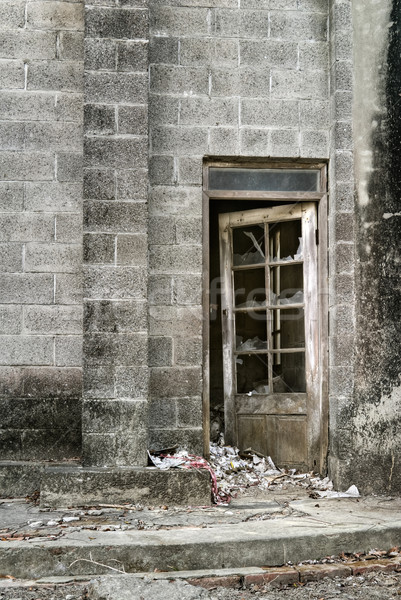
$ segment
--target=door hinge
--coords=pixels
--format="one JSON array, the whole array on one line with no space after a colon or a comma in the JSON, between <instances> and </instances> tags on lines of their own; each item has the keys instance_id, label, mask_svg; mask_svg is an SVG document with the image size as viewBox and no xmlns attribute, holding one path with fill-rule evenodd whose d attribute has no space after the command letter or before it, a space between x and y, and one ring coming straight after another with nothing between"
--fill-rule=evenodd
<instances>
[{"instance_id":1,"label":"door hinge","mask_svg":"<svg viewBox=\"0 0 401 600\"><path fill-rule=\"evenodd\" d=\"M319 245L319 231L317 228L315 231L315 237L316 245Z\"/></svg>"}]
</instances>

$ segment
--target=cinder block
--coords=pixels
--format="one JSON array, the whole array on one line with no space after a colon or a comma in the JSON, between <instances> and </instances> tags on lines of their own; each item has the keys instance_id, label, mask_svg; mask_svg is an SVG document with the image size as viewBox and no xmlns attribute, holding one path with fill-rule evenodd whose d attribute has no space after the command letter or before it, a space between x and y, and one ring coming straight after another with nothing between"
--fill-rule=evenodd
<instances>
[{"instance_id":1,"label":"cinder block","mask_svg":"<svg viewBox=\"0 0 401 600\"><path fill-rule=\"evenodd\" d=\"M82 89L80 93L58 92L56 93L57 103L55 107L55 119L58 120L82 123L83 121L83 96ZM33 92L32 95L40 95L40 92Z\"/></svg>"},{"instance_id":2,"label":"cinder block","mask_svg":"<svg viewBox=\"0 0 401 600\"><path fill-rule=\"evenodd\" d=\"M186 275L176 276L174 278L174 284L175 300L178 305L195 305L200 306L202 302L202 280L200 275L184 274Z\"/></svg>"},{"instance_id":3,"label":"cinder block","mask_svg":"<svg viewBox=\"0 0 401 600\"><path fill-rule=\"evenodd\" d=\"M146 74L140 73L119 73L95 71L96 72L88 72L85 76L85 88L87 101L95 103L141 103L145 104L147 100L147 87L148 79Z\"/></svg>"},{"instance_id":4,"label":"cinder block","mask_svg":"<svg viewBox=\"0 0 401 600\"><path fill-rule=\"evenodd\" d=\"M148 11L145 9L133 9L128 10L124 8L110 7L98 7L90 6L86 8L85 23L85 33L87 37L98 38L131 39L139 38L145 40L148 36Z\"/></svg>"},{"instance_id":5,"label":"cinder block","mask_svg":"<svg viewBox=\"0 0 401 600\"><path fill-rule=\"evenodd\" d=\"M85 167L89 167L120 168L122 169L147 168L147 140L142 138L136 139L114 139L86 138L84 144Z\"/></svg>"},{"instance_id":6,"label":"cinder block","mask_svg":"<svg viewBox=\"0 0 401 600\"><path fill-rule=\"evenodd\" d=\"M345 2L337 2L333 7L332 21L336 31L350 31L352 28L352 7L349 3Z\"/></svg>"},{"instance_id":7,"label":"cinder block","mask_svg":"<svg viewBox=\"0 0 401 600\"><path fill-rule=\"evenodd\" d=\"M331 87L332 89L344 91L352 91L353 87L353 63L349 60L337 60L330 71Z\"/></svg>"},{"instance_id":8,"label":"cinder block","mask_svg":"<svg viewBox=\"0 0 401 600\"><path fill-rule=\"evenodd\" d=\"M144 300L146 297L146 271L141 267L110 267L88 266L84 268L84 297L102 299L106 300L111 299L119 300L124 299Z\"/></svg>"},{"instance_id":9,"label":"cinder block","mask_svg":"<svg viewBox=\"0 0 401 600\"><path fill-rule=\"evenodd\" d=\"M28 90L49 90L72 92L82 92L83 86L83 63L76 61L31 61L28 66L27 85Z\"/></svg>"},{"instance_id":10,"label":"cinder block","mask_svg":"<svg viewBox=\"0 0 401 600\"><path fill-rule=\"evenodd\" d=\"M202 171L203 161L201 156L189 157L180 157L178 160L178 180L180 183L185 185L190 184L196 184L200 186L202 183L202 179L203 175Z\"/></svg>"},{"instance_id":11,"label":"cinder block","mask_svg":"<svg viewBox=\"0 0 401 600\"><path fill-rule=\"evenodd\" d=\"M117 432L122 433L127 430L133 432L140 428L145 427L147 416L147 403L142 400L113 400L89 399L83 401L82 420L82 428L84 433L98 433Z\"/></svg>"},{"instance_id":12,"label":"cinder block","mask_svg":"<svg viewBox=\"0 0 401 600\"><path fill-rule=\"evenodd\" d=\"M23 89L25 85L25 76L24 65L23 61L16 59L12 60L0 59L1 85L2 89Z\"/></svg>"},{"instance_id":13,"label":"cinder block","mask_svg":"<svg viewBox=\"0 0 401 600\"><path fill-rule=\"evenodd\" d=\"M328 69L329 51L329 46L327 42L320 42L313 41L309 42L301 42L299 45L299 67L301 70L310 69L323 70Z\"/></svg>"},{"instance_id":14,"label":"cinder block","mask_svg":"<svg viewBox=\"0 0 401 600\"><path fill-rule=\"evenodd\" d=\"M300 151L302 157L321 158L329 158L329 132L325 129L320 131L307 131L301 132Z\"/></svg>"},{"instance_id":15,"label":"cinder block","mask_svg":"<svg viewBox=\"0 0 401 600\"><path fill-rule=\"evenodd\" d=\"M150 372L150 397L155 398L159 397L168 398L179 398L201 393L201 369L198 367L180 367L168 368L164 367L162 368L152 368Z\"/></svg>"},{"instance_id":16,"label":"cinder block","mask_svg":"<svg viewBox=\"0 0 401 600\"><path fill-rule=\"evenodd\" d=\"M217 96L231 97L232 96L238 97L240 88L240 71L236 68L231 68L227 67L225 68L211 67L210 71L211 81L211 85L210 94L212 97Z\"/></svg>"},{"instance_id":17,"label":"cinder block","mask_svg":"<svg viewBox=\"0 0 401 600\"><path fill-rule=\"evenodd\" d=\"M57 273L54 277L55 282L54 299L56 304L82 304L82 275L80 271L78 273L66 274Z\"/></svg>"},{"instance_id":18,"label":"cinder block","mask_svg":"<svg viewBox=\"0 0 401 600\"><path fill-rule=\"evenodd\" d=\"M186 155L189 154L205 154L207 150L208 130L203 127L156 127L151 130L151 139L152 147L155 153L160 154Z\"/></svg>"},{"instance_id":19,"label":"cinder block","mask_svg":"<svg viewBox=\"0 0 401 600\"><path fill-rule=\"evenodd\" d=\"M72 366L75 367L82 367L82 335L75 335L61 336L59 335L55 337L55 362L56 366L68 367Z\"/></svg>"},{"instance_id":20,"label":"cinder block","mask_svg":"<svg viewBox=\"0 0 401 600\"><path fill-rule=\"evenodd\" d=\"M328 8L326 0L298 0L298 10L308 12L316 12L320 13L327 14Z\"/></svg>"},{"instance_id":21,"label":"cinder block","mask_svg":"<svg viewBox=\"0 0 401 600\"><path fill-rule=\"evenodd\" d=\"M14 29L10 29L6 31L0 29L0 58L19 59L54 59L56 56L56 33L41 31L30 31ZM0 18L2 26L3 22L1 19L1 10L4 5L4 1L0 5Z\"/></svg>"},{"instance_id":22,"label":"cinder block","mask_svg":"<svg viewBox=\"0 0 401 600\"><path fill-rule=\"evenodd\" d=\"M89 333L105 332L114 333L122 333L143 332L147 332L147 307L146 302L134 302L129 300L117 301L107 301L87 300L84 306L84 323L85 331Z\"/></svg>"},{"instance_id":23,"label":"cinder block","mask_svg":"<svg viewBox=\"0 0 401 600\"><path fill-rule=\"evenodd\" d=\"M85 364L104 366L145 366L147 363L147 335L140 333L129 334L123 333L116 334L103 332L101 333L85 334L83 344L83 351L85 358Z\"/></svg>"},{"instance_id":24,"label":"cinder block","mask_svg":"<svg viewBox=\"0 0 401 600\"><path fill-rule=\"evenodd\" d=\"M150 250L149 263L150 269L154 272L159 272L164 274L173 273L185 273L189 269L193 272L201 272L202 266L202 250L201 246L189 246L184 247L180 246L157 246L153 245Z\"/></svg>"},{"instance_id":25,"label":"cinder block","mask_svg":"<svg viewBox=\"0 0 401 600\"><path fill-rule=\"evenodd\" d=\"M163 398L154 398L149 401L149 414L151 418L150 420L153 428L157 428L168 429L177 427L177 414L176 401L171 399L167 400Z\"/></svg>"},{"instance_id":26,"label":"cinder block","mask_svg":"<svg viewBox=\"0 0 401 600\"><path fill-rule=\"evenodd\" d=\"M1 454L4 460L21 460L21 430L16 430L0 429L0 446Z\"/></svg>"},{"instance_id":27,"label":"cinder block","mask_svg":"<svg viewBox=\"0 0 401 600\"><path fill-rule=\"evenodd\" d=\"M58 243L82 243L82 216L80 213L74 214L70 213L68 214L60 214L56 215L56 234L55 238Z\"/></svg>"},{"instance_id":28,"label":"cinder block","mask_svg":"<svg viewBox=\"0 0 401 600\"><path fill-rule=\"evenodd\" d=\"M53 338L49 336L6 335L8 336L2 336L2 351L0 357L0 364L5 366L14 365L53 365Z\"/></svg>"},{"instance_id":29,"label":"cinder block","mask_svg":"<svg viewBox=\"0 0 401 600\"><path fill-rule=\"evenodd\" d=\"M150 94L149 99L149 121L153 126L160 125L166 126L167 125L178 125L179 105L179 99L172 96L168 97ZM0 96L0 108L1 106L1 94Z\"/></svg>"},{"instance_id":30,"label":"cinder block","mask_svg":"<svg viewBox=\"0 0 401 600\"><path fill-rule=\"evenodd\" d=\"M261 102L260 99L244 98L241 101L241 125L245 125L259 127L292 127L294 128L299 126L299 102L295 100L291 100L273 101L275 100Z\"/></svg>"},{"instance_id":31,"label":"cinder block","mask_svg":"<svg viewBox=\"0 0 401 600\"><path fill-rule=\"evenodd\" d=\"M242 15L241 11L236 6L236 10L222 8L213 11L213 18L212 29L214 36L222 38L238 38L240 34ZM267 22L268 14L266 11L264 14ZM266 30L266 37L268 33L268 30Z\"/></svg>"},{"instance_id":32,"label":"cinder block","mask_svg":"<svg viewBox=\"0 0 401 600\"><path fill-rule=\"evenodd\" d=\"M76 152L80 152L82 148L82 142L83 134L81 124L77 123L61 123L63 122L51 123L25 123L25 150L42 151L47 150L49 153L55 151Z\"/></svg>"},{"instance_id":33,"label":"cinder block","mask_svg":"<svg viewBox=\"0 0 401 600\"><path fill-rule=\"evenodd\" d=\"M149 233L148 231L150 245L157 244L170 245L175 244L176 240L175 222L176 222L174 217L167 217L165 218L157 216L158 217L150 217L149 222Z\"/></svg>"},{"instance_id":34,"label":"cinder block","mask_svg":"<svg viewBox=\"0 0 401 600\"><path fill-rule=\"evenodd\" d=\"M26 213L11 213L0 215L0 240L4 242L28 242L32 241L45 242L50 242L54 241L54 217L50 214L39 214L24 212Z\"/></svg>"},{"instance_id":35,"label":"cinder block","mask_svg":"<svg viewBox=\"0 0 401 600\"><path fill-rule=\"evenodd\" d=\"M82 333L82 307L76 306L48 306L32 305L24 308L24 332L27 334L78 334Z\"/></svg>"},{"instance_id":36,"label":"cinder block","mask_svg":"<svg viewBox=\"0 0 401 600\"><path fill-rule=\"evenodd\" d=\"M139 41L119 42L117 45L117 71L122 72L148 72L148 45L146 41L138 40Z\"/></svg>"},{"instance_id":37,"label":"cinder block","mask_svg":"<svg viewBox=\"0 0 401 600\"><path fill-rule=\"evenodd\" d=\"M12 91L0 91L0 108L3 119L22 121L26 120L31 121L42 119L43 120L51 120L55 119L55 95L47 94Z\"/></svg>"},{"instance_id":38,"label":"cinder block","mask_svg":"<svg viewBox=\"0 0 401 600\"><path fill-rule=\"evenodd\" d=\"M214 63L215 58L215 40L212 38L183 38L180 42L179 63L183 66L197 66ZM171 61L165 60L155 60L154 63L165 63L174 64L178 61L172 60ZM162 40L165 38L152 38L158 41L158 39Z\"/></svg>"},{"instance_id":39,"label":"cinder block","mask_svg":"<svg viewBox=\"0 0 401 600\"><path fill-rule=\"evenodd\" d=\"M22 307L15 305L4 305L0 307L0 334L8 335L17 334L22 331Z\"/></svg>"},{"instance_id":40,"label":"cinder block","mask_svg":"<svg viewBox=\"0 0 401 600\"><path fill-rule=\"evenodd\" d=\"M329 340L329 366L338 367L342 366L347 367L353 363L355 350L355 339L354 335L343 335L339 336L331 336Z\"/></svg>"},{"instance_id":41,"label":"cinder block","mask_svg":"<svg viewBox=\"0 0 401 600\"><path fill-rule=\"evenodd\" d=\"M23 369L16 367L0 367L0 397L4 399L1 401L4 407L7 401L3 398L11 397L15 409L15 398L23 395ZM2 410L2 422L6 427L6 419L8 415L12 414L12 411L8 411Z\"/></svg>"},{"instance_id":42,"label":"cinder block","mask_svg":"<svg viewBox=\"0 0 401 600\"><path fill-rule=\"evenodd\" d=\"M190 397L177 399L177 419L179 427L202 427L202 412L203 414L202 399L200 395L196 397Z\"/></svg>"},{"instance_id":43,"label":"cinder block","mask_svg":"<svg viewBox=\"0 0 401 600\"><path fill-rule=\"evenodd\" d=\"M265 67L254 68L250 67L240 67L240 95L243 97L269 97L271 85L270 78L270 70Z\"/></svg>"},{"instance_id":44,"label":"cinder block","mask_svg":"<svg viewBox=\"0 0 401 600\"><path fill-rule=\"evenodd\" d=\"M63 30L67 29L74 30L83 30L84 18L83 5L79 3L56 1L49 2L41 1L30 2L27 7L27 26L36 29L46 29Z\"/></svg>"},{"instance_id":45,"label":"cinder block","mask_svg":"<svg viewBox=\"0 0 401 600\"><path fill-rule=\"evenodd\" d=\"M272 98L294 99L298 98L301 99L324 100L328 98L328 88L327 73L324 71L295 71L289 70L285 71L272 70L271 92Z\"/></svg>"},{"instance_id":46,"label":"cinder block","mask_svg":"<svg viewBox=\"0 0 401 600\"><path fill-rule=\"evenodd\" d=\"M153 336L175 336L179 333L180 336L199 336L202 332L202 313L198 306L179 308L175 306L151 306L149 309L149 333Z\"/></svg>"},{"instance_id":47,"label":"cinder block","mask_svg":"<svg viewBox=\"0 0 401 600\"><path fill-rule=\"evenodd\" d=\"M298 44L294 42L271 41L266 39L256 40L245 39L240 41L240 62L241 66L252 66L250 67L270 66L293 69L296 69L298 64Z\"/></svg>"},{"instance_id":48,"label":"cinder block","mask_svg":"<svg viewBox=\"0 0 401 600\"><path fill-rule=\"evenodd\" d=\"M25 182L25 210L36 212L76 212L80 210L82 199L82 185L76 183L42 182Z\"/></svg>"},{"instance_id":49,"label":"cinder block","mask_svg":"<svg viewBox=\"0 0 401 600\"><path fill-rule=\"evenodd\" d=\"M111 200L115 199L115 171L111 169L84 169L83 178L84 176L83 185L83 197L86 199Z\"/></svg>"},{"instance_id":50,"label":"cinder block","mask_svg":"<svg viewBox=\"0 0 401 600\"><path fill-rule=\"evenodd\" d=\"M241 9L266 9L271 8L270 3L271 5L271 0L241 0ZM275 0L275 7L277 3L280 5L284 3L285 5L289 4L289 5L293 4L292 8L297 8L297 0ZM286 6L280 6L280 8L286 8Z\"/></svg>"},{"instance_id":51,"label":"cinder block","mask_svg":"<svg viewBox=\"0 0 401 600\"><path fill-rule=\"evenodd\" d=\"M0 212L14 212L21 211L23 207L24 199L24 183L14 182L0 182Z\"/></svg>"},{"instance_id":52,"label":"cinder block","mask_svg":"<svg viewBox=\"0 0 401 600\"><path fill-rule=\"evenodd\" d=\"M61 31L59 35L59 54L58 58L62 60L69 60L82 61L84 56L84 36L83 32L67 31Z\"/></svg>"},{"instance_id":53,"label":"cinder block","mask_svg":"<svg viewBox=\"0 0 401 600\"><path fill-rule=\"evenodd\" d=\"M329 127L329 103L327 100L323 101L314 101L304 100L300 102L300 122L301 128L309 129L313 129L317 128L322 129Z\"/></svg>"},{"instance_id":54,"label":"cinder block","mask_svg":"<svg viewBox=\"0 0 401 600\"><path fill-rule=\"evenodd\" d=\"M83 371L83 399L96 398L115 398L114 389L114 370L112 367L92 366L86 364L85 355L83 355L83 362L84 366Z\"/></svg>"},{"instance_id":55,"label":"cinder block","mask_svg":"<svg viewBox=\"0 0 401 600\"><path fill-rule=\"evenodd\" d=\"M23 28L25 23L25 0L3 0L0 5L0 29L7 29L9 30Z\"/></svg>"},{"instance_id":56,"label":"cinder block","mask_svg":"<svg viewBox=\"0 0 401 600\"><path fill-rule=\"evenodd\" d=\"M202 190L201 186L197 187L191 186L186 187L182 186L158 186L149 189L149 214L153 216L172 215L182 215L183 211L189 216L201 216L202 212Z\"/></svg>"},{"instance_id":57,"label":"cinder block","mask_svg":"<svg viewBox=\"0 0 401 600\"><path fill-rule=\"evenodd\" d=\"M152 185L171 185L175 180L175 169L174 158L171 156L164 156L166 155L159 156L151 156L149 160L149 183Z\"/></svg>"},{"instance_id":58,"label":"cinder block","mask_svg":"<svg viewBox=\"0 0 401 600\"><path fill-rule=\"evenodd\" d=\"M189 218L187 219L178 219L176 222L176 244L189 244L191 245L196 244L202 245L202 218Z\"/></svg>"},{"instance_id":59,"label":"cinder block","mask_svg":"<svg viewBox=\"0 0 401 600\"><path fill-rule=\"evenodd\" d=\"M333 114L333 118L336 120L352 120L353 100L353 95L352 91L335 91L332 95L332 103L334 107Z\"/></svg>"},{"instance_id":60,"label":"cinder block","mask_svg":"<svg viewBox=\"0 0 401 600\"><path fill-rule=\"evenodd\" d=\"M340 213L336 215L334 224L335 234L334 238L336 241L349 242L354 242L354 215L349 213ZM335 250L338 251L338 245Z\"/></svg>"},{"instance_id":61,"label":"cinder block","mask_svg":"<svg viewBox=\"0 0 401 600\"><path fill-rule=\"evenodd\" d=\"M339 274L334 276L331 272L331 264L330 266L329 293L333 304L354 303L355 285L355 280L353 275L347 274Z\"/></svg>"},{"instance_id":62,"label":"cinder block","mask_svg":"<svg viewBox=\"0 0 401 600\"><path fill-rule=\"evenodd\" d=\"M0 260L1 270L4 272L17 272L22 271L22 256L23 248L22 244L10 243L5 243L7 244L0 243Z\"/></svg>"},{"instance_id":63,"label":"cinder block","mask_svg":"<svg viewBox=\"0 0 401 600\"><path fill-rule=\"evenodd\" d=\"M154 6L150 14L150 30L154 35L172 37L189 36L193 37L204 36L210 34L209 27L208 9L205 7L180 7Z\"/></svg>"},{"instance_id":64,"label":"cinder block","mask_svg":"<svg viewBox=\"0 0 401 600\"><path fill-rule=\"evenodd\" d=\"M311 13L308 14L289 11L277 11L270 11L270 34L271 38L289 40L304 40L327 41L327 14Z\"/></svg>"},{"instance_id":65,"label":"cinder block","mask_svg":"<svg viewBox=\"0 0 401 600\"><path fill-rule=\"evenodd\" d=\"M80 368L36 367L25 368L24 375L24 395L28 397L57 397L59 398L80 397L82 388L82 371Z\"/></svg>"},{"instance_id":66,"label":"cinder block","mask_svg":"<svg viewBox=\"0 0 401 600\"><path fill-rule=\"evenodd\" d=\"M158 450L173 447L177 445L184 447L190 452L196 455L201 456L203 452L203 434L201 428L176 429L170 428L165 429L155 428L150 428L148 446L152 450Z\"/></svg>"},{"instance_id":67,"label":"cinder block","mask_svg":"<svg viewBox=\"0 0 401 600\"><path fill-rule=\"evenodd\" d=\"M116 171L116 179L117 181L116 188L117 200L122 201L133 200L138 201L147 199L148 187L148 172L144 169L137 169L133 170L120 170Z\"/></svg>"},{"instance_id":68,"label":"cinder block","mask_svg":"<svg viewBox=\"0 0 401 600\"><path fill-rule=\"evenodd\" d=\"M329 394L338 396L345 395L351 395L353 392L354 383L353 368L345 366L339 367L329 367Z\"/></svg>"},{"instance_id":69,"label":"cinder block","mask_svg":"<svg viewBox=\"0 0 401 600\"><path fill-rule=\"evenodd\" d=\"M268 129L242 128L240 132L240 154L247 155L267 156L271 154L270 133Z\"/></svg>"},{"instance_id":70,"label":"cinder block","mask_svg":"<svg viewBox=\"0 0 401 600\"><path fill-rule=\"evenodd\" d=\"M33 274L23 273L21 274L0 274L0 302L4 304L30 304L34 303L43 304L53 304L54 284L53 276L48 274L35 273Z\"/></svg>"},{"instance_id":71,"label":"cinder block","mask_svg":"<svg viewBox=\"0 0 401 600\"><path fill-rule=\"evenodd\" d=\"M116 238L114 234L106 234L96 233L94 234L85 234L83 240L83 259L85 263L96 264L115 264L115 252Z\"/></svg>"},{"instance_id":72,"label":"cinder block","mask_svg":"<svg viewBox=\"0 0 401 600\"><path fill-rule=\"evenodd\" d=\"M117 42L114 40L96 39L86 38L84 41L84 61L85 69L91 71L112 70L116 70L117 50Z\"/></svg>"},{"instance_id":73,"label":"cinder block","mask_svg":"<svg viewBox=\"0 0 401 600\"><path fill-rule=\"evenodd\" d=\"M68 152L70 153L62 152L57 153L57 179L62 182L64 181L73 182L81 182L83 178L83 163L82 146L81 151L76 153Z\"/></svg>"},{"instance_id":74,"label":"cinder block","mask_svg":"<svg viewBox=\"0 0 401 600\"><path fill-rule=\"evenodd\" d=\"M352 56L353 48L353 33L352 28L342 32L336 30L334 39L331 43L331 58L335 60L348 60Z\"/></svg>"},{"instance_id":75,"label":"cinder block","mask_svg":"<svg viewBox=\"0 0 401 600\"><path fill-rule=\"evenodd\" d=\"M79 271L82 260L82 250L79 244L45 244L27 243L25 254L25 269L28 273L29 271L38 272L48 272L71 273Z\"/></svg>"},{"instance_id":76,"label":"cinder block","mask_svg":"<svg viewBox=\"0 0 401 600\"><path fill-rule=\"evenodd\" d=\"M115 371L115 395L119 398L128 398L147 399L148 393L148 385L149 375L147 366L135 366L133 367L117 367ZM144 441L144 448L146 448L146 441Z\"/></svg>"},{"instance_id":77,"label":"cinder block","mask_svg":"<svg viewBox=\"0 0 401 600\"><path fill-rule=\"evenodd\" d=\"M190 6L197 7L205 7L205 0L190 0L190 2L187 0L154 0L155 5L165 6L186 7ZM219 7L220 8L238 8L238 0L208 0L207 5L208 7L213 8ZM262 0L260 1L264 2L267 0Z\"/></svg>"},{"instance_id":78,"label":"cinder block","mask_svg":"<svg viewBox=\"0 0 401 600\"><path fill-rule=\"evenodd\" d=\"M24 149L25 123L7 122L2 122L0 125L0 148L3 150L7 150L16 151Z\"/></svg>"},{"instance_id":79,"label":"cinder block","mask_svg":"<svg viewBox=\"0 0 401 600\"><path fill-rule=\"evenodd\" d=\"M334 162L335 174L337 181L342 182L348 182L353 180L353 157L352 152L346 151L339 151L335 153Z\"/></svg>"},{"instance_id":80,"label":"cinder block","mask_svg":"<svg viewBox=\"0 0 401 600\"><path fill-rule=\"evenodd\" d=\"M184 94L207 95L209 90L209 74L206 66L194 67L189 67L169 65L150 65L150 91L154 93L165 94Z\"/></svg>"},{"instance_id":81,"label":"cinder block","mask_svg":"<svg viewBox=\"0 0 401 600\"><path fill-rule=\"evenodd\" d=\"M336 183L333 195L335 199L335 203L336 209L340 212L352 212L354 209L354 188L352 183Z\"/></svg>"},{"instance_id":82,"label":"cinder block","mask_svg":"<svg viewBox=\"0 0 401 600\"><path fill-rule=\"evenodd\" d=\"M118 131L120 134L143 135L147 135L148 129L147 106L118 106Z\"/></svg>"},{"instance_id":83,"label":"cinder block","mask_svg":"<svg viewBox=\"0 0 401 600\"><path fill-rule=\"evenodd\" d=\"M97 135L113 135L116 131L116 110L114 107L102 105L86 104L84 107L84 118L85 134L88 135L92 134Z\"/></svg>"},{"instance_id":84,"label":"cinder block","mask_svg":"<svg viewBox=\"0 0 401 600\"><path fill-rule=\"evenodd\" d=\"M178 38L170 37L151 37L149 45L149 63L151 64L155 63L170 64L178 64L178 48L179 42ZM182 44L187 41L182 39L181 46L181 51L180 55L181 59L181 64L189 64L187 63L183 63L182 56Z\"/></svg>"},{"instance_id":85,"label":"cinder block","mask_svg":"<svg viewBox=\"0 0 401 600\"><path fill-rule=\"evenodd\" d=\"M197 366L202 365L202 337L196 337L188 338L186 337L174 337L174 364L176 365Z\"/></svg>"},{"instance_id":86,"label":"cinder block","mask_svg":"<svg viewBox=\"0 0 401 600\"><path fill-rule=\"evenodd\" d=\"M99 202L87 202L84 203L84 230L90 232L117 233L141 233L146 231L147 215L147 208L145 202L117 202L113 203Z\"/></svg>"},{"instance_id":87,"label":"cinder block","mask_svg":"<svg viewBox=\"0 0 401 600\"><path fill-rule=\"evenodd\" d=\"M150 305L167 305L167 306L172 304L173 288L173 281L171 276L156 275L154 276L150 275L148 283L148 297Z\"/></svg>"},{"instance_id":88,"label":"cinder block","mask_svg":"<svg viewBox=\"0 0 401 600\"><path fill-rule=\"evenodd\" d=\"M148 256L147 258L148 251L147 236L143 234L138 234L132 235L124 234L117 236L117 260L116 264L121 265L143 266L147 266Z\"/></svg>"},{"instance_id":89,"label":"cinder block","mask_svg":"<svg viewBox=\"0 0 401 600\"><path fill-rule=\"evenodd\" d=\"M209 129L209 135L208 150L210 154L231 155L239 154L239 136L238 127L216 127Z\"/></svg>"},{"instance_id":90,"label":"cinder block","mask_svg":"<svg viewBox=\"0 0 401 600\"><path fill-rule=\"evenodd\" d=\"M214 126L231 125L236 123L238 119L238 100L231 98L185 98L181 100L180 125L196 126Z\"/></svg>"},{"instance_id":91,"label":"cinder block","mask_svg":"<svg viewBox=\"0 0 401 600\"><path fill-rule=\"evenodd\" d=\"M84 465L99 466L124 466L143 465L147 464L146 443L146 429L138 429L134 435L120 432L117 436L113 433L109 434L94 434L88 433L83 436L82 444L83 450L83 461Z\"/></svg>"},{"instance_id":92,"label":"cinder block","mask_svg":"<svg viewBox=\"0 0 401 600\"><path fill-rule=\"evenodd\" d=\"M172 352L173 354L172 345L172 341L173 341L171 337L162 337L150 336L148 342L148 354L149 366L154 367L168 366L172 366Z\"/></svg>"}]
</instances>

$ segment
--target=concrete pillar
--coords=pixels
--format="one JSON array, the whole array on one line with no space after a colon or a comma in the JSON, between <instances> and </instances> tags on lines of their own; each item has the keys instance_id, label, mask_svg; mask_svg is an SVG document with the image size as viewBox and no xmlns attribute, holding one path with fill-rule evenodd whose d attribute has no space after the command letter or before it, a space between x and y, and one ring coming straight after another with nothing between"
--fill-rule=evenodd
<instances>
[{"instance_id":1,"label":"concrete pillar","mask_svg":"<svg viewBox=\"0 0 401 600\"><path fill-rule=\"evenodd\" d=\"M147 185L148 146L147 123L148 83L148 4L142 0L123 0L118 5L102 6L89 0L86 4L85 23L84 188L84 338L83 361L84 374L83 393L83 464L87 466L138 466L146 464L147 434L148 347L147 324Z\"/></svg>"}]
</instances>

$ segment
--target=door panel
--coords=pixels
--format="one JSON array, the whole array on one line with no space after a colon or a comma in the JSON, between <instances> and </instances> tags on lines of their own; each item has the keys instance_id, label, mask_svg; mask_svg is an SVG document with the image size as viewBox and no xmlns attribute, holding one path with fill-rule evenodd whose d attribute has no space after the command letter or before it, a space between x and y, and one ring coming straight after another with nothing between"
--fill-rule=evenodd
<instances>
[{"instance_id":1,"label":"door panel","mask_svg":"<svg viewBox=\"0 0 401 600\"><path fill-rule=\"evenodd\" d=\"M223 280L222 310L223 363L226 442L244 449L249 446L271 456L280 466L313 467L319 447L320 422L314 422L320 403L319 344L316 232L316 209L314 203L299 203L293 205L221 214L219 218L221 275Z\"/></svg>"}]
</instances>

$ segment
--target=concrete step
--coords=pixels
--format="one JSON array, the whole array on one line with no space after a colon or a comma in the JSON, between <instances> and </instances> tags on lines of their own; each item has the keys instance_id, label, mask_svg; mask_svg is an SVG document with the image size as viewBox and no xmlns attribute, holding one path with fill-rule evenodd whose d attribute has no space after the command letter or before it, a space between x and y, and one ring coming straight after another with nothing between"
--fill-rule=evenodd
<instances>
[{"instance_id":1,"label":"concrete step","mask_svg":"<svg viewBox=\"0 0 401 600\"><path fill-rule=\"evenodd\" d=\"M104 532L83 530L70 532L63 537L55 540L33 538L25 541L0 541L0 574L23 578L38 578L50 576L59 576L111 574L120 572L135 573L159 571L173 571L231 569L282 565L290 561L294 564L304 560L316 559L345 552L365 552L372 548L388 548L399 545L401 537L401 518L390 510L357 509L355 504L327 501L323 508L313 502L299 503L298 508L306 513L302 516L289 516L283 519L257 520L233 524L224 524L208 528L194 526L160 530Z\"/></svg>"}]
</instances>

